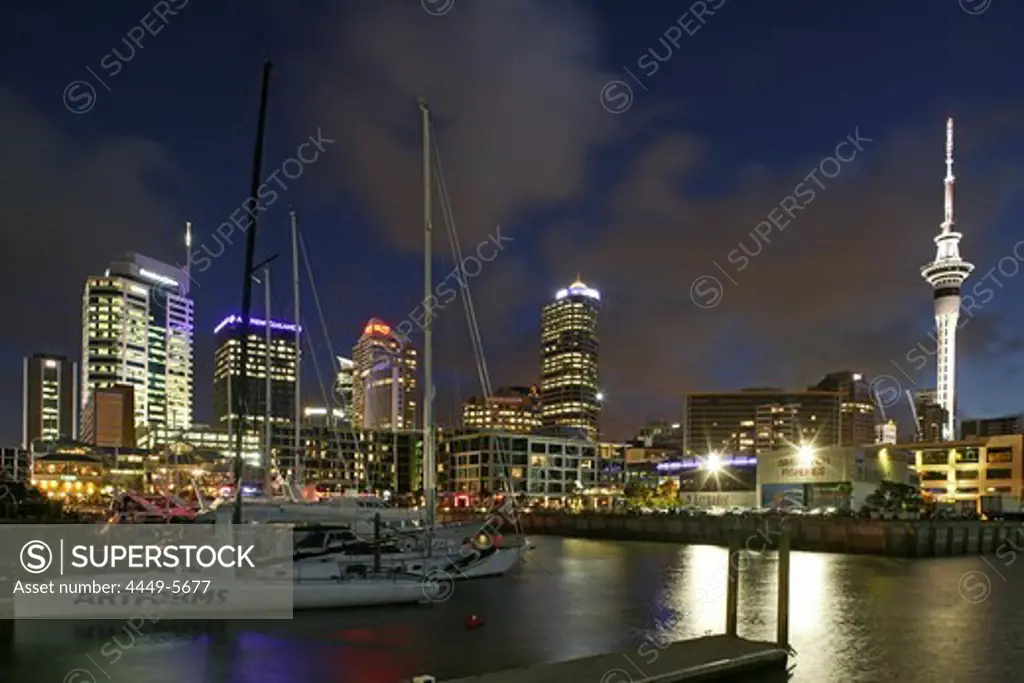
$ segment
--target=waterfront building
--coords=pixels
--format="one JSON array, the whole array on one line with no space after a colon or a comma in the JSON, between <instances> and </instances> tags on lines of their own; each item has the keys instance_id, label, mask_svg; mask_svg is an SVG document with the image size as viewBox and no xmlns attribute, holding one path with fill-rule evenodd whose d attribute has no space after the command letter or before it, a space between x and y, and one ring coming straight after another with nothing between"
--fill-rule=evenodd
<instances>
[{"instance_id":1,"label":"waterfront building","mask_svg":"<svg viewBox=\"0 0 1024 683\"><path fill-rule=\"evenodd\" d=\"M557 292L554 301L543 306L541 320L541 417L543 426L581 428L591 440L597 440L601 405L603 398L599 382L599 315L601 300L600 293L578 279L570 286Z\"/></svg>"},{"instance_id":2,"label":"waterfront building","mask_svg":"<svg viewBox=\"0 0 1024 683\"><path fill-rule=\"evenodd\" d=\"M708 507L756 507L756 458L748 455L721 455L713 453L706 456L680 455L658 461L646 461L627 465L627 482L653 490L672 483L678 492L678 504L683 506Z\"/></svg>"},{"instance_id":3,"label":"waterfront building","mask_svg":"<svg viewBox=\"0 0 1024 683\"><path fill-rule=\"evenodd\" d=\"M353 387L354 425L364 429L412 429L416 426L417 404L417 351L401 341L390 326L377 319L372 319L366 324L362 335L353 349L354 374Z\"/></svg>"},{"instance_id":4,"label":"waterfront building","mask_svg":"<svg viewBox=\"0 0 1024 683\"><path fill-rule=\"evenodd\" d=\"M868 446L790 447L759 454L756 461L757 498L761 506L768 507L801 506L811 508L831 507L860 510L882 482L916 485L916 476L911 466L911 456L905 446L869 445Z\"/></svg>"},{"instance_id":5,"label":"waterfront building","mask_svg":"<svg viewBox=\"0 0 1024 683\"><path fill-rule=\"evenodd\" d=\"M944 217L939 233L934 239L937 251L934 260L921 268L921 275L933 289L934 308L936 323L936 343L937 393L936 402L946 413L941 429L941 439L950 441L956 438L955 422L956 416L956 338L961 300L961 285L974 269L974 265L962 259L959 252L959 243L963 235L955 230L954 206L953 144L953 118L948 118L946 129L946 173L944 181Z\"/></svg>"},{"instance_id":6,"label":"waterfront building","mask_svg":"<svg viewBox=\"0 0 1024 683\"><path fill-rule=\"evenodd\" d=\"M530 433L541 426L539 393L537 386L508 386L497 389L491 396L474 396L463 404L462 425L466 428L471 428L514 433Z\"/></svg>"},{"instance_id":7,"label":"waterfront building","mask_svg":"<svg viewBox=\"0 0 1024 683\"><path fill-rule=\"evenodd\" d=\"M1024 434L1024 414L1015 414L991 418L975 418L963 420L961 424L961 435L963 439L1018 434Z\"/></svg>"},{"instance_id":8,"label":"waterfront building","mask_svg":"<svg viewBox=\"0 0 1024 683\"><path fill-rule=\"evenodd\" d=\"M875 443L875 406L871 395L870 384L862 373L845 370L828 374L815 385L808 387L808 391L825 391L839 393L841 397L839 424L839 444L855 446Z\"/></svg>"},{"instance_id":9,"label":"waterfront building","mask_svg":"<svg viewBox=\"0 0 1024 683\"><path fill-rule=\"evenodd\" d=\"M62 439L73 439L78 437L78 419L80 407L78 403L78 368L76 363L63 356L37 353L23 360L22 423L22 449L28 449L35 440L52 441Z\"/></svg>"},{"instance_id":10,"label":"waterfront building","mask_svg":"<svg viewBox=\"0 0 1024 683\"><path fill-rule=\"evenodd\" d=\"M36 487L47 497L70 502L86 502L99 496L105 486L105 466L100 458L81 451L68 452L58 451L37 457L33 463L31 484Z\"/></svg>"},{"instance_id":11,"label":"waterfront building","mask_svg":"<svg viewBox=\"0 0 1024 683\"><path fill-rule=\"evenodd\" d=\"M121 448L132 448L136 446L136 429L138 413L135 409L135 384L116 384L111 386L93 388L83 412L81 438L83 442L91 445Z\"/></svg>"},{"instance_id":12,"label":"waterfront building","mask_svg":"<svg viewBox=\"0 0 1024 683\"><path fill-rule=\"evenodd\" d=\"M80 399L84 410L96 390L122 385L132 385L135 429L165 425L172 428L187 428L191 425L193 409L193 332L194 306L189 294L188 269L177 268L135 253L128 253L123 260L112 263L102 276L89 276L84 287L82 318L82 378Z\"/></svg>"},{"instance_id":13,"label":"waterfront building","mask_svg":"<svg viewBox=\"0 0 1024 683\"><path fill-rule=\"evenodd\" d=\"M507 491L524 493L537 500L564 503L570 496L581 496L598 485L597 444L582 439L485 431L471 434L454 435L446 439L448 464L452 491L482 496Z\"/></svg>"},{"instance_id":14,"label":"waterfront building","mask_svg":"<svg viewBox=\"0 0 1024 683\"><path fill-rule=\"evenodd\" d=\"M250 318L246 336L248 347L247 367L244 387L241 381L241 345L239 339L239 330L243 320L240 316L228 315L214 329L215 340L213 401L216 419L221 427L229 429L238 418L235 402L240 391L246 398L246 427L262 432L264 421L268 413L272 424L282 425L293 424L295 417L295 393L297 358L295 338L300 329L296 324L284 321ZM269 407L268 405L267 380L268 370L270 377Z\"/></svg>"},{"instance_id":15,"label":"waterfront building","mask_svg":"<svg viewBox=\"0 0 1024 683\"><path fill-rule=\"evenodd\" d=\"M683 428L685 454L704 456L712 453L754 456L789 444L812 443L817 446L838 445L840 440L840 417L843 398L841 394L827 391L787 391L771 388L754 388L733 392L709 392L691 393L685 396Z\"/></svg>"},{"instance_id":16,"label":"waterfront building","mask_svg":"<svg viewBox=\"0 0 1024 683\"><path fill-rule=\"evenodd\" d=\"M329 425L324 422L325 415L314 415L303 424L300 433L302 474L304 482L328 488L349 488L389 495L412 495L422 491L422 432L418 430L373 430L355 429L348 425ZM296 464L292 457L291 441L293 434L292 428L274 427L274 443L289 443L287 447L275 451L278 470L288 479L293 475Z\"/></svg>"},{"instance_id":17,"label":"waterfront building","mask_svg":"<svg viewBox=\"0 0 1024 683\"><path fill-rule=\"evenodd\" d=\"M898 440L898 431L897 424L893 419L876 425L876 436L875 443L880 444L895 444Z\"/></svg>"},{"instance_id":18,"label":"waterfront building","mask_svg":"<svg viewBox=\"0 0 1024 683\"><path fill-rule=\"evenodd\" d=\"M237 435L223 426L213 426L194 423L189 429L175 430L165 427L149 430L138 439L139 448L155 452L169 448L176 451L202 451L215 453L224 460L233 459L237 449ZM243 434L242 456L248 465L259 465L261 461L262 443L262 432L248 431Z\"/></svg>"},{"instance_id":19,"label":"waterfront building","mask_svg":"<svg viewBox=\"0 0 1024 683\"><path fill-rule=\"evenodd\" d=\"M624 443L601 442L597 444L598 464L598 486L607 488L612 487L621 489L626 481L626 455L629 445Z\"/></svg>"},{"instance_id":20,"label":"waterfront building","mask_svg":"<svg viewBox=\"0 0 1024 683\"><path fill-rule=\"evenodd\" d=\"M900 444L900 448L905 449L912 454L912 461L919 475L923 491L941 502L965 505L980 511L980 497L986 495L1011 495L1019 500L1024 496L1024 434L1016 434L964 439L951 442L940 441Z\"/></svg>"}]
</instances>

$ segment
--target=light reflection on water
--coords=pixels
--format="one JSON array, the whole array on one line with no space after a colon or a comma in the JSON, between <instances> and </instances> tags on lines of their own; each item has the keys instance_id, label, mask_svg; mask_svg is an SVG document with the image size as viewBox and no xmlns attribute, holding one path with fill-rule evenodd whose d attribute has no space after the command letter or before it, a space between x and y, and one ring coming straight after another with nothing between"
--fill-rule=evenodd
<instances>
[{"instance_id":1,"label":"light reflection on water","mask_svg":"<svg viewBox=\"0 0 1024 683\"><path fill-rule=\"evenodd\" d=\"M459 584L452 599L442 605L300 614L293 622L234 622L184 634L156 632L129 643L117 623L101 633L78 622L21 622L17 629L15 659L0 660L0 679L46 683L306 683L393 683L423 672L446 678L612 651L636 652L645 643L723 632L725 624L726 550L716 547L539 538L526 566L507 578ZM970 681L1015 679L1024 663L1024 576L1012 565L995 574L982 558L970 557L929 560L903 560L793 552L791 559L790 639L797 652L794 682ZM740 572L739 629L741 636L769 641L775 638L776 557L767 555L745 562ZM978 604L961 599L959 581L968 571L988 572L993 595ZM103 654L113 635L120 636L122 655L116 663ZM480 614L486 626L472 631L464 627L468 614ZM85 672L70 680L65 677L74 668Z\"/></svg>"}]
</instances>

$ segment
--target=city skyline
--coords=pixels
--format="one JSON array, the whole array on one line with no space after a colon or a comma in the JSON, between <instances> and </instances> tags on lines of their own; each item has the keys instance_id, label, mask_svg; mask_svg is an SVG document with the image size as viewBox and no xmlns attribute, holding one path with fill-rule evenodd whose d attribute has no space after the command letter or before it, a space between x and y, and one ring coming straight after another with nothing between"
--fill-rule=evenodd
<instances>
[{"instance_id":1,"label":"city skyline","mask_svg":"<svg viewBox=\"0 0 1024 683\"><path fill-rule=\"evenodd\" d=\"M127 249L184 265L183 225L192 220L193 242L207 260L192 262L197 330L207 330L239 306L242 232L215 234L246 197L260 57L276 59L264 176L278 170L311 135L324 150L261 216L257 255L288 254L288 208L297 208L335 349L344 354L361 324L376 314L398 324L422 301L417 208L419 199L416 96L426 95L435 110L439 145L466 254L500 228L511 241L471 282L493 385L537 382L538 305L579 270L602 291L602 426L611 438L624 438L649 418L676 419L684 392L770 385L796 389L837 368L856 367L868 376L893 375L905 391L934 385L934 315L919 274L940 217L937 135L948 115L957 119L957 212L974 272L963 288L981 307L960 319L958 390L962 416L984 416L1020 412L1012 387L1024 364L1024 326L1011 315L1021 286L1017 254L1022 100L1006 86L1023 51L1009 28L1023 10L1010 2L970 16L955 1L896 16L888 4L856 9L808 2L777 10L729 2L675 46L663 37L680 12L634 11L610 3L554 9L528 2L497 8L458 4L443 17L428 16L418 3L291 13L252 6L230 20L192 2L125 67L88 113L71 113L60 100L63 89L108 50L96 36L116 37L139 21L132 9L95 17L73 3L57 3L78 30L55 27L65 44L0 83L0 129L15 132L6 148L11 181L0 188L9 216L1 228L13 246L0 255L11 278L33 282L33 296L6 299L3 317L25 323L6 331L0 347L0 385L19 387L22 358L38 351L80 358L76 304L83 279ZM457 424L462 397L479 393L460 302L454 300L436 318L439 419ZM785 228L763 229L778 205L850 135L862 147L818 193ZM195 351L196 418L211 422L213 339L197 337ZM20 399L15 391L0 406L0 439L10 445L20 442ZM691 282L710 273L726 286L716 307L703 309L690 301ZM629 110L611 114L601 103L604 83L633 83ZM233 48L212 62L194 49L196 41L225 41ZM287 258L278 260L274 296L289 302ZM31 27L41 21L32 5L15 1L11 13ZM437 276L452 267L444 237L436 235ZM3 44L9 55L31 51L27 31ZM799 82L819 82L832 96L812 102ZM872 34L873 51L829 38ZM484 87L471 75L479 67L508 76ZM245 37L226 30L238 20L259 28ZM657 52L656 74L634 65ZM495 107L492 102L540 102L537 107ZM902 403L891 410L902 426L910 420ZM623 64L644 83L631 82Z\"/></svg>"}]
</instances>

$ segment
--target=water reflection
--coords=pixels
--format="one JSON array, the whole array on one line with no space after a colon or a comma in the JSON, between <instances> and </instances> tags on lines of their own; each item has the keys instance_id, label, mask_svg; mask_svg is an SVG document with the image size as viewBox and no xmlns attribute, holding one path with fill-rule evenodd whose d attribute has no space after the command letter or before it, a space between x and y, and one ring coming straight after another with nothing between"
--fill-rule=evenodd
<instances>
[{"instance_id":1,"label":"water reflection","mask_svg":"<svg viewBox=\"0 0 1024 683\"><path fill-rule=\"evenodd\" d=\"M188 630L169 627L141 638L113 665L99 653L114 631L83 627L81 622L21 622L17 627L14 655L0 664L0 680L64 683L294 683L307 680L337 683L390 683L428 672L440 680L608 651L635 653L645 644L724 631L727 552L715 547L538 538L532 559L521 571L504 579L461 583L449 602L424 608L395 608L300 614L293 621L211 624ZM957 583L965 572L987 570L980 557L918 561L792 553L790 638L797 652L794 682L801 683L843 682L1016 680L1022 660L1024 577L1019 566L1010 567L993 580L991 598L976 604L961 599ZM767 554L744 563L740 573L739 634L770 641L775 638L776 558ZM465 629L468 614L480 614L485 628ZM90 671L94 678L65 679L74 668Z\"/></svg>"}]
</instances>

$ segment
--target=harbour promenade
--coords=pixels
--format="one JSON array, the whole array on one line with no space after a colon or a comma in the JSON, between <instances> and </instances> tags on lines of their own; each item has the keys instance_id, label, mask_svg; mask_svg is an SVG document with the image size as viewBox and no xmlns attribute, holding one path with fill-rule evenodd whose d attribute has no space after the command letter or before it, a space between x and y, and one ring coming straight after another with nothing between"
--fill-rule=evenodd
<instances>
[{"instance_id":1,"label":"harbour promenade","mask_svg":"<svg viewBox=\"0 0 1024 683\"><path fill-rule=\"evenodd\" d=\"M937 557L955 555L978 555L995 553L1002 547L1024 538L1024 523L968 521L895 521L834 517L753 515L694 516L680 515L624 515L601 513L539 513L535 511L517 517L524 533L595 539L649 541L726 546L736 536L746 540L752 551L772 547L772 539L786 531L790 534L793 550L904 557ZM445 523L483 519L483 515L450 511L440 517Z\"/></svg>"}]
</instances>

